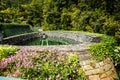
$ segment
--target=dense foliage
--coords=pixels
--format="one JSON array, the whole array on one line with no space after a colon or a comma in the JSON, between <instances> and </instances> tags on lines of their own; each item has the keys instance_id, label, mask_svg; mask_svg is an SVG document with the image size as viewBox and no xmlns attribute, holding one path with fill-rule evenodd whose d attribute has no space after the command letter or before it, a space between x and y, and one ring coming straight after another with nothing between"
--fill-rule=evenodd
<instances>
[{"instance_id":1,"label":"dense foliage","mask_svg":"<svg viewBox=\"0 0 120 80\"><path fill-rule=\"evenodd\" d=\"M21 23L25 24L26 23L30 24L33 26L40 26L44 28L46 30L78 30L94 32L102 33L114 36L120 41L120 14L120 1L118 0L26 0L0 0L0 22L4 22L11 23L9 22L17 23Z\"/></svg>"},{"instance_id":2,"label":"dense foliage","mask_svg":"<svg viewBox=\"0 0 120 80\"><path fill-rule=\"evenodd\" d=\"M1 23L0 26L1 24L0 28L1 27L3 31L3 36L6 37L7 37L20 34L32 32L31 27L30 29L30 25L26 24L25 25L23 24L18 24L10 23L12 24L6 23Z\"/></svg>"},{"instance_id":3,"label":"dense foliage","mask_svg":"<svg viewBox=\"0 0 120 80\"><path fill-rule=\"evenodd\" d=\"M31 80L31 79L34 80L69 80L67 79L71 80L75 79L76 80L85 80L86 78L85 74L81 68L80 64L79 66L79 62L78 55L76 54L67 54L63 53L64 55L59 56L61 53L55 51L52 53L47 51L47 50L44 52L39 51L41 48L40 49L36 48L26 49L24 48L18 52L18 54L11 56L10 57L0 61L0 75L10 77L14 77L26 79Z\"/></svg>"}]
</instances>

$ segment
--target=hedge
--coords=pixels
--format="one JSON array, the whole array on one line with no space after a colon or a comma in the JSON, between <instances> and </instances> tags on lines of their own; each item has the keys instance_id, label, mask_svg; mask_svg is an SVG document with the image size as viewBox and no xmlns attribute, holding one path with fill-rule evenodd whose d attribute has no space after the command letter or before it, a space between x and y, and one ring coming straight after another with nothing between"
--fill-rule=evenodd
<instances>
[{"instance_id":1,"label":"hedge","mask_svg":"<svg viewBox=\"0 0 120 80\"><path fill-rule=\"evenodd\" d=\"M3 37L7 37L20 34L32 32L31 27L30 29L30 25L26 24L22 24L8 23L0 23L3 33Z\"/></svg>"}]
</instances>

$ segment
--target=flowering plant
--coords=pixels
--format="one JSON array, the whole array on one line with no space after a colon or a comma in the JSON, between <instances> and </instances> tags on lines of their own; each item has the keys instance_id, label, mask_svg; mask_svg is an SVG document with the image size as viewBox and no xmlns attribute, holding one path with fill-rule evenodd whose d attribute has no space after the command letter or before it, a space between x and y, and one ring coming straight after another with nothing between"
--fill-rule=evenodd
<instances>
[{"instance_id":1,"label":"flowering plant","mask_svg":"<svg viewBox=\"0 0 120 80\"><path fill-rule=\"evenodd\" d=\"M78 79L85 80L85 76L83 71L78 63L79 63L79 61L77 55L77 54L72 55L66 54L68 53L53 51L55 52L50 52L46 50L42 51L41 52L41 48L35 48L27 49L23 48L17 52L19 53L8 58L0 61L0 75L9 77L13 77L26 79L35 80L58 80L65 79L63 80L70 79Z\"/></svg>"}]
</instances>

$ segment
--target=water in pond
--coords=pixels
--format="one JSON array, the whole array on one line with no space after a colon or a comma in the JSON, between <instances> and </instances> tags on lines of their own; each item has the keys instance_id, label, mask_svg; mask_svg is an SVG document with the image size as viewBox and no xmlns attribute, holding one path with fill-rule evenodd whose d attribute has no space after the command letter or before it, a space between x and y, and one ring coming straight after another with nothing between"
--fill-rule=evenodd
<instances>
[{"instance_id":1,"label":"water in pond","mask_svg":"<svg viewBox=\"0 0 120 80\"><path fill-rule=\"evenodd\" d=\"M28 45L29 47L30 45L47 45L47 42L48 42L48 45L68 45L68 44L75 44L79 42L76 42L75 40L71 40L71 39L65 39L65 38L56 38L56 37L50 37L48 39L43 41L43 44L42 44L42 39L39 38L36 38L36 39L31 39L23 42L21 42L15 45ZM46 41L48 41L46 42Z\"/></svg>"},{"instance_id":2,"label":"water in pond","mask_svg":"<svg viewBox=\"0 0 120 80\"><path fill-rule=\"evenodd\" d=\"M65 45L65 43L59 42L57 41L45 40L43 41L43 45L48 45L46 44L51 45ZM42 40L38 39L34 39L36 40L33 40L29 42L28 42L24 45L42 45Z\"/></svg>"}]
</instances>

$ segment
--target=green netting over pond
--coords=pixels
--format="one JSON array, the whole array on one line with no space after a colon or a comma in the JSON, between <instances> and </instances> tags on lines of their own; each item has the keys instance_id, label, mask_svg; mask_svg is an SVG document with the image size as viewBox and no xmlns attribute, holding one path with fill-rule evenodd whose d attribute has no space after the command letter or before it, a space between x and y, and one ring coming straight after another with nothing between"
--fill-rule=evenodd
<instances>
[{"instance_id":1,"label":"green netting over pond","mask_svg":"<svg viewBox=\"0 0 120 80\"><path fill-rule=\"evenodd\" d=\"M46 44L51 45L62 45L75 44L80 43L76 41L71 39L61 38L54 37L50 37L45 40L38 38L32 39L18 43L17 45L48 45Z\"/></svg>"}]
</instances>

